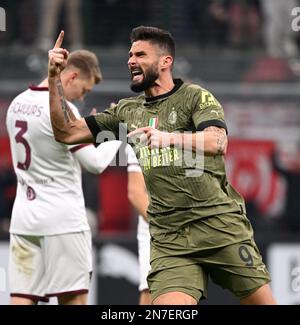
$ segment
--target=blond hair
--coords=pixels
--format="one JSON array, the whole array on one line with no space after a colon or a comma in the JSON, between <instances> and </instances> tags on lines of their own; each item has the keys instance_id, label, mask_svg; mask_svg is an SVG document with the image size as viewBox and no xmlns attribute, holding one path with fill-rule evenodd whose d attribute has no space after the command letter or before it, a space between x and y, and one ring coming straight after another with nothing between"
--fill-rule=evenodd
<instances>
[{"instance_id":1,"label":"blond hair","mask_svg":"<svg viewBox=\"0 0 300 325\"><path fill-rule=\"evenodd\" d=\"M74 67L79 69L82 74L89 79L94 77L95 84L98 84L103 78L102 79L102 74L99 66L99 62L97 57L93 52L86 50L77 50L70 53L68 59L67 66L66 68Z\"/></svg>"}]
</instances>

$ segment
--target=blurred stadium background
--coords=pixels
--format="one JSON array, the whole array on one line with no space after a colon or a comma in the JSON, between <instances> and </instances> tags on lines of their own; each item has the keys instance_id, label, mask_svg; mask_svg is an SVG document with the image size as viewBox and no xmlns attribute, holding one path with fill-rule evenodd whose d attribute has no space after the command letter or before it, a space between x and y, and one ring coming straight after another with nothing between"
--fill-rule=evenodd
<instances>
[{"instance_id":1,"label":"blurred stadium background","mask_svg":"<svg viewBox=\"0 0 300 325\"><path fill-rule=\"evenodd\" d=\"M298 0L209 0L205 1L193 0L126 0L66 0L64 6L56 13L53 6L61 1L12 0L0 2L6 16L5 26L0 33L0 253L0 304L6 304L8 297L7 268L8 226L15 193L16 181L12 168L5 122L6 110L12 98L32 83L37 84L47 73L47 51L54 42L51 33L56 36L62 27L66 33L65 47L72 49L83 47L95 51L99 57L104 80L80 105L86 115L92 106L101 111L112 102L131 94L128 81L127 62L130 29L140 24L158 26L171 31L177 43L177 55L174 75L198 83L212 91L224 106L230 137L229 149L226 158L230 180L246 199L248 214L254 228L256 241L263 254L273 278L272 288L280 304L300 304L300 68L298 20ZM136 239L136 215L127 199L127 176L125 167L111 167L99 177L85 173L83 181L87 206L94 235L95 269L90 304L136 304L138 300L138 269ZM236 300L228 293L212 284L206 304L237 304ZM45 17L50 15L55 29L45 23Z\"/></svg>"}]
</instances>

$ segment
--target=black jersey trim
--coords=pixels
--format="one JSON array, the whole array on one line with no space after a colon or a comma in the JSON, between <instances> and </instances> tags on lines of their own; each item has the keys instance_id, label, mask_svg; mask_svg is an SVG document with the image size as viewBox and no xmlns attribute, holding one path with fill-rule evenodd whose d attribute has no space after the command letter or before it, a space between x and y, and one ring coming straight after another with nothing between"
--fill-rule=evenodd
<instances>
[{"instance_id":1,"label":"black jersey trim","mask_svg":"<svg viewBox=\"0 0 300 325\"><path fill-rule=\"evenodd\" d=\"M101 132L101 129L97 123L95 117L93 116L86 116L85 119L86 123L92 134L96 142L96 139L99 132Z\"/></svg>"},{"instance_id":2,"label":"black jersey trim","mask_svg":"<svg viewBox=\"0 0 300 325\"><path fill-rule=\"evenodd\" d=\"M161 99L166 98L173 94L174 93L181 87L184 82L180 79L175 79L173 80L175 85L172 90L164 94L158 96L152 97L146 97L145 99L147 103L148 103L154 102Z\"/></svg>"},{"instance_id":3,"label":"black jersey trim","mask_svg":"<svg viewBox=\"0 0 300 325\"><path fill-rule=\"evenodd\" d=\"M226 134L228 134L228 130L226 125L225 122L221 121L222 120L212 119L214 120L210 120L202 122L199 124L196 130L198 131L202 131L206 128L212 126L221 127L219 128L224 128L226 130Z\"/></svg>"}]
</instances>

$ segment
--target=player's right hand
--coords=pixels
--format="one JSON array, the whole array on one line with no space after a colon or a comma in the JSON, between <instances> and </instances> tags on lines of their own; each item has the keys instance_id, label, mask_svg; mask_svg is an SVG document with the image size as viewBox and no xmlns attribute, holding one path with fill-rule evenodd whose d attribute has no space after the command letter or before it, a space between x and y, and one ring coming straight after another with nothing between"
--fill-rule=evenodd
<instances>
[{"instance_id":1,"label":"player's right hand","mask_svg":"<svg viewBox=\"0 0 300 325\"><path fill-rule=\"evenodd\" d=\"M53 49L49 50L48 55L49 60L48 63L48 76L50 77L54 77L59 75L67 65L67 61L69 53L66 49L61 48L61 45L63 41L64 35L64 31L61 31L57 39Z\"/></svg>"}]
</instances>

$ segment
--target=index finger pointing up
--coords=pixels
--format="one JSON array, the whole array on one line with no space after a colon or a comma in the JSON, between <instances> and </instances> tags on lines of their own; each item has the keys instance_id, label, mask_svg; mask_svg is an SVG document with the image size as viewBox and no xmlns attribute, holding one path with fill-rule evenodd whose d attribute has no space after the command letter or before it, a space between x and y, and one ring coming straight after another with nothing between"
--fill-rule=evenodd
<instances>
[{"instance_id":1,"label":"index finger pointing up","mask_svg":"<svg viewBox=\"0 0 300 325\"><path fill-rule=\"evenodd\" d=\"M64 31L62 30L59 35L54 46L54 48L61 48L62 43L63 41L64 35Z\"/></svg>"}]
</instances>

